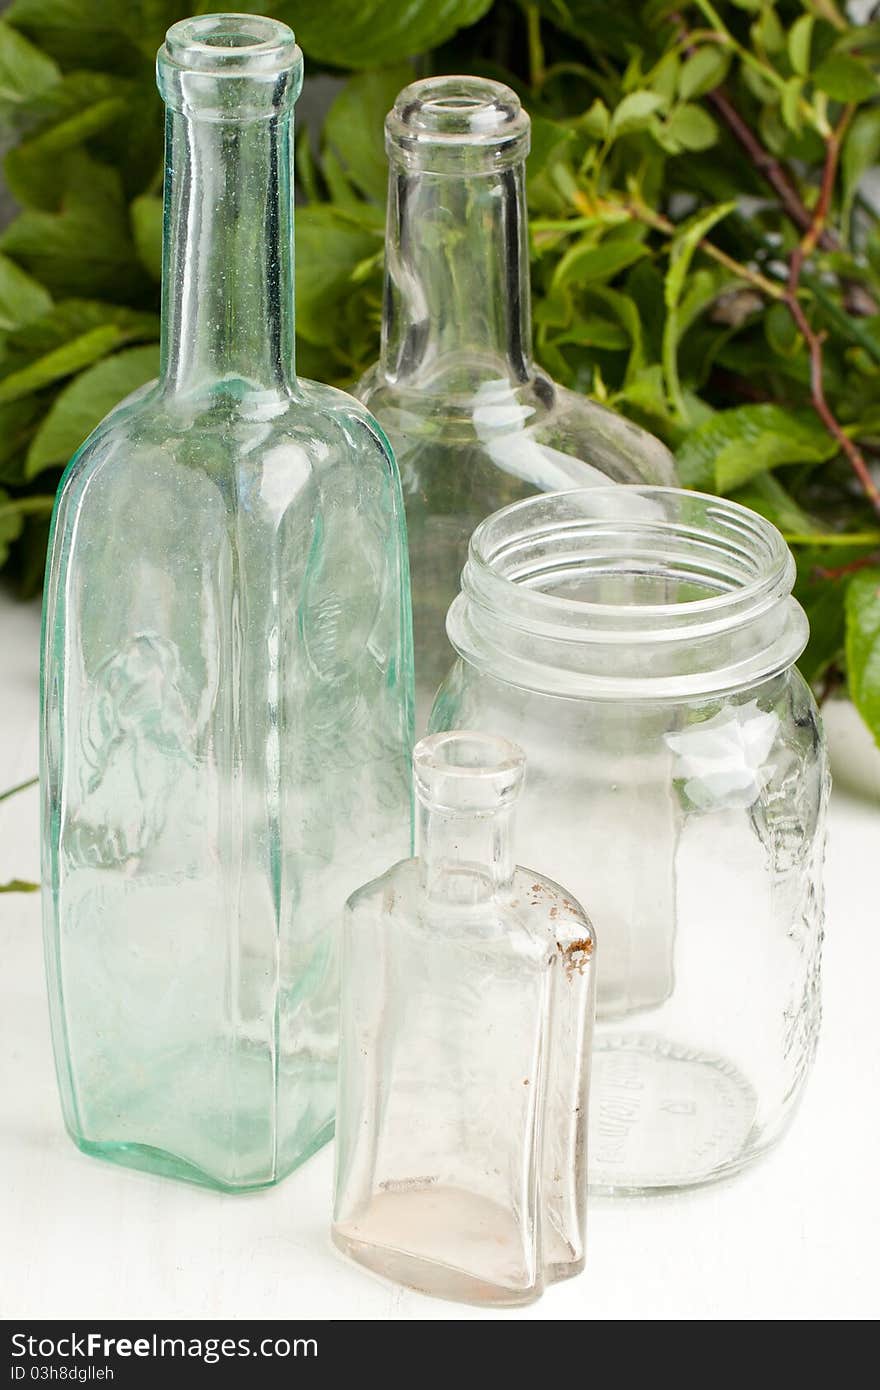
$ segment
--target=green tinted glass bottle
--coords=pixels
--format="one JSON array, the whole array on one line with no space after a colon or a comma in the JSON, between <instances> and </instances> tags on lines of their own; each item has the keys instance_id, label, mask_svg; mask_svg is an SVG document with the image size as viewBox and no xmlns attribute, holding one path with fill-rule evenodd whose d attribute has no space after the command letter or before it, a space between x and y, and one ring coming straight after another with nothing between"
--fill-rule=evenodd
<instances>
[{"instance_id":1,"label":"green tinted glass bottle","mask_svg":"<svg viewBox=\"0 0 880 1390\"><path fill-rule=\"evenodd\" d=\"M158 60L159 87L168 108L161 377L114 409L73 458L59 492L45 599L43 687L43 825L46 953L56 1059L66 1123L80 1148L115 1161L232 1190L272 1183L309 1155L332 1132L336 1057L336 925L345 898L355 887L409 851L412 666L405 532L398 474L383 434L357 401L293 375L292 108L301 82L302 58L286 25L253 16L221 15L189 19L171 28Z\"/></svg>"},{"instance_id":2,"label":"green tinted glass bottle","mask_svg":"<svg viewBox=\"0 0 880 1390\"><path fill-rule=\"evenodd\" d=\"M409 530L419 723L426 721L435 691L455 657L445 637L446 612L456 595L469 538L476 525L500 507L532 494L614 482L675 484L673 459L661 441L598 403L558 385L533 361L524 165L529 146L530 122L513 90L497 82L473 76L441 76L419 81L402 90L386 120L386 146L390 163L381 356L357 386L357 394L378 419L391 440L401 471Z\"/></svg>"}]
</instances>

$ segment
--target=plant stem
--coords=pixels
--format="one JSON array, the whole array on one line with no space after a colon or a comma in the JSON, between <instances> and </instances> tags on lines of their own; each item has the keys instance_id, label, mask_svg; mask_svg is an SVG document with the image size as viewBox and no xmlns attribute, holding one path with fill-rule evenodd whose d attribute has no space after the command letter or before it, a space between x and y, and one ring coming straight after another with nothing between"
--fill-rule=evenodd
<instances>
[{"instance_id":1,"label":"plant stem","mask_svg":"<svg viewBox=\"0 0 880 1390\"><path fill-rule=\"evenodd\" d=\"M712 104L724 123L749 157L752 163L776 194L784 211L792 222L803 232L810 228L813 217L801 198L784 166L763 145L733 105L723 88L719 87L707 94L707 98ZM840 240L831 229L823 228L820 243L825 250L839 249Z\"/></svg>"},{"instance_id":2,"label":"plant stem","mask_svg":"<svg viewBox=\"0 0 880 1390\"><path fill-rule=\"evenodd\" d=\"M698 244L700 249L713 260L722 265L737 277L751 284L769 297L782 301L787 297L785 287L772 281L751 267L733 258L705 237ZM676 235L677 225L664 215L654 211L641 202L632 202L625 205L627 211L632 216L670 237Z\"/></svg>"},{"instance_id":3,"label":"plant stem","mask_svg":"<svg viewBox=\"0 0 880 1390\"><path fill-rule=\"evenodd\" d=\"M3 801L35 785L39 782L39 777L34 777L0 793L0 801Z\"/></svg>"},{"instance_id":4,"label":"plant stem","mask_svg":"<svg viewBox=\"0 0 880 1390\"><path fill-rule=\"evenodd\" d=\"M540 27L540 13L538 5L534 3L528 3L525 10L528 40L530 84L533 90L538 91L543 87L546 79L545 58Z\"/></svg>"},{"instance_id":5,"label":"plant stem","mask_svg":"<svg viewBox=\"0 0 880 1390\"><path fill-rule=\"evenodd\" d=\"M816 567L813 571L816 577L827 580L835 580L875 565L880 561L880 552L876 552L853 560L846 564L836 567L829 568L823 567Z\"/></svg>"},{"instance_id":6,"label":"plant stem","mask_svg":"<svg viewBox=\"0 0 880 1390\"><path fill-rule=\"evenodd\" d=\"M880 515L880 491L871 474L863 453L839 423L828 404L824 389L823 346L826 334L814 331L798 298L798 294L804 261L813 252L823 232L830 208L837 171L842 141L855 107L849 103L844 109L837 125L826 139L826 150L819 195L810 225L800 242L791 253L788 279L784 299L791 315L807 346L810 359L810 386L812 406L824 426L848 459L870 504Z\"/></svg>"}]
</instances>

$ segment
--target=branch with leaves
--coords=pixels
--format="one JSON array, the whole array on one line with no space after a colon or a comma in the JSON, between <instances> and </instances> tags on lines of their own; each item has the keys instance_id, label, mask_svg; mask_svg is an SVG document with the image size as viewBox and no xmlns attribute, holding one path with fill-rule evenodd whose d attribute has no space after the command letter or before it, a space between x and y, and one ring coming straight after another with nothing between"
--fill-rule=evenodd
<instances>
[{"instance_id":1,"label":"branch with leaves","mask_svg":"<svg viewBox=\"0 0 880 1390\"><path fill-rule=\"evenodd\" d=\"M734 497L770 516L794 547L813 636L801 666L820 692L846 686L880 740L880 241L877 168L880 163L880 20L853 25L835 0L448 0L362 5L356 0L281 0L272 11L293 21L312 75L324 63L350 71L324 120L301 125L297 146L297 365L302 374L347 385L375 358L379 333L386 166L381 125L399 87L423 72L475 71L506 79L517 89L534 118L528 174L536 355L556 377L654 430L673 448L684 484ZM141 0L12 0L0 21L0 121L7 131L6 181L22 210L0 237L0 560L26 593L40 585L52 494L64 463L93 423L156 371L161 237L162 120L152 61L164 29L181 11Z\"/></svg>"}]
</instances>

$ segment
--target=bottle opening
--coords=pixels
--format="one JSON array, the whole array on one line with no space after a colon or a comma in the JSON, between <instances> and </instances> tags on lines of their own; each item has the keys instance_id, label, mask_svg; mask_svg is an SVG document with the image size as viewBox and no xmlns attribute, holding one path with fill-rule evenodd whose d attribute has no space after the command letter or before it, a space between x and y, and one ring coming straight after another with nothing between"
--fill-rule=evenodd
<instances>
[{"instance_id":1,"label":"bottle opening","mask_svg":"<svg viewBox=\"0 0 880 1390\"><path fill-rule=\"evenodd\" d=\"M524 776L525 756L519 747L503 738L470 731L453 731L426 737L417 744L413 754L416 789L422 801L452 812L471 813L497 809L513 800L518 794Z\"/></svg>"},{"instance_id":2,"label":"bottle opening","mask_svg":"<svg viewBox=\"0 0 880 1390\"><path fill-rule=\"evenodd\" d=\"M297 97L302 81L302 57L293 32L285 23L257 15L224 13L187 18L171 26L157 58L157 81L164 100L172 107L217 120L249 119L273 114Z\"/></svg>"},{"instance_id":3,"label":"bottle opening","mask_svg":"<svg viewBox=\"0 0 880 1390\"><path fill-rule=\"evenodd\" d=\"M504 84L488 79L470 76L445 76L426 79L412 84L401 91L386 121L386 144L391 160L410 168L421 168L429 172L477 172L503 168L524 159L528 152L530 121L515 92Z\"/></svg>"}]
</instances>

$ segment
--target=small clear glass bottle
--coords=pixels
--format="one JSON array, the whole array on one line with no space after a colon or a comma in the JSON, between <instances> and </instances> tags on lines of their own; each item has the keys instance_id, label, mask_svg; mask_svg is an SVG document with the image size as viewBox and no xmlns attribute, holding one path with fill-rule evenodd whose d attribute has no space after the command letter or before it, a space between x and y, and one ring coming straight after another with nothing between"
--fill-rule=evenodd
<instances>
[{"instance_id":1,"label":"small clear glass bottle","mask_svg":"<svg viewBox=\"0 0 880 1390\"><path fill-rule=\"evenodd\" d=\"M471 532L490 513L529 494L610 482L675 483L672 455L655 437L597 403L558 385L533 361L525 177L531 123L514 91L498 82L475 76L440 76L413 83L400 93L386 121L386 147L390 160L381 356L355 389L390 437L400 467L406 507L412 577L417 700L422 720L453 656L445 635L445 614L455 595Z\"/></svg>"},{"instance_id":2,"label":"small clear glass bottle","mask_svg":"<svg viewBox=\"0 0 880 1390\"><path fill-rule=\"evenodd\" d=\"M524 755L506 740L459 731L424 739L416 748L414 759L421 852L351 896L344 930L334 1241L344 1252L383 1275L435 1295L483 1303L522 1303L539 1296L546 1282L573 1276L584 1264L587 1111L593 1005L594 936L584 912L563 889L538 873L515 866L514 813L523 777Z\"/></svg>"},{"instance_id":3,"label":"small clear glass bottle","mask_svg":"<svg viewBox=\"0 0 880 1390\"><path fill-rule=\"evenodd\" d=\"M42 767L45 943L56 1063L67 1127L81 1149L112 1161L232 1190L272 1184L331 1135L335 1100L338 919L348 892L410 847L412 672L406 550L399 478L383 435L360 404L338 391L297 379L293 372L292 111L303 62L290 28L259 16L231 14L191 18L171 27L157 63L167 114L161 377L114 409L71 460L57 498L44 608Z\"/></svg>"},{"instance_id":4,"label":"small clear glass bottle","mask_svg":"<svg viewBox=\"0 0 880 1390\"><path fill-rule=\"evenodd\" d=\"M682 1187L730 1175L765 1151L790 1123L812 1063L819 1029L824 823L828 783L822 727L813 696L794 665L808 638L806 615L791 594L795 564L782 536L768 521L734 502L675 489L626 487L585 490L527 499L490 517L474 534L459 596L449 614L449 635L460 656L438 694L431 721L433 730L471 727L515 739L527 753L529 773L520 808L521 833L535 862L586 899L602 946L592 1080L590 1181L597 1188L628 1193Z\"/></svg>"}]
</instances>

